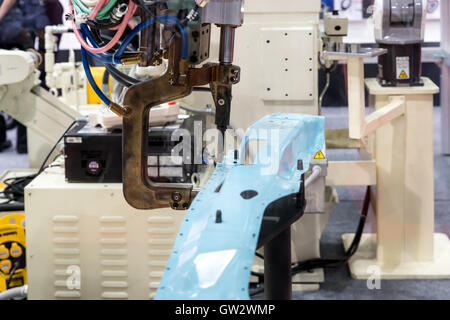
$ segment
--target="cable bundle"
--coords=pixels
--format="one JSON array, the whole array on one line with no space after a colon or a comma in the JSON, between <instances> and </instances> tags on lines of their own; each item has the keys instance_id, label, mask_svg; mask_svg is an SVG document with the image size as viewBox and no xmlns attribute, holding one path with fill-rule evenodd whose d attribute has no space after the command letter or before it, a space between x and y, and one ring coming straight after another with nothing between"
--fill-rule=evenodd
<instances>
[{"instance_id":1,"label":"cable bundle","mask_svg":"<svg viewBox=\"0 0 450 320\"><path fill-rule=\"evenodd\" d=\"M22 177L14 178L7 179L3 181L6 187L0 194L0 199L8 200L5 203L18 202L23 203L24 199L24 188L38 175L33 174L31 175Z\"/></svg>"},{"instance_id":2,"label":"cable bundle","mask_svg":"<svg viewBox=\"0 0 450 320\"><path fill-rule=\"evenodd\" d=\"M96 4L95 2L89 3L89 1L83 0L71 0L71 3L75 9L77 13L81 13L88 14L91 20L97 19L98 20L102 20L109 19L112 10L117 4L118 0L98 0Z\"/></svg>"},{"instance_id":3,"label":"cable bundle","mask_svg":"<svg viewBox=\"0 0 450 320\"><path fill-rule=\"evenodd\" d=\"M139 80L129 77L118 70L113 66L116 64L121 64L127 56L131 54L138 55L137 52L128 52L132 40L143 30L157 23L169 28L173 28L175 32L179 32L182 39L182 59L188 58L188 38L185 25L189 20L185 19L181 20L174 16L166 14L156 15L149 7L155 6L165 1L156 1L147 5L141 0L68 0L70 11L68 16L71 20L73 30L77 38L81 45L82 60L88 81L93 89L102 101L104 103L110 107L111 101L101 90L95 82L91 72L87 55L104 64L107 70L118 82L127 87L129 87L139 82ZM131 22L134 15L139 7L143 9L150 17L137 25L126 35L127 26L132 26ZM110 41L106 43L99 32L103 29L107 29L116 31L114 35ZM196 10L199 8L195 6Z\"/></svg>"}]
</instances>

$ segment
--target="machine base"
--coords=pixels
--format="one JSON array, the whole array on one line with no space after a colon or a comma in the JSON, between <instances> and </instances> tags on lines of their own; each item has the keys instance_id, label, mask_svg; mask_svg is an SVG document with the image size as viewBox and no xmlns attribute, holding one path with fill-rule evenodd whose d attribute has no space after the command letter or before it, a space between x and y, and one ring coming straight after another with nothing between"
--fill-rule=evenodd
<instances>
[{"instance_id":1,"label":"machine base","mask_svg":"<svg viewBox=\"0 0 450 320\"><path fill-rule=\"evenodd\" d=\"M435 234L434 237L434 262L407 262L395 265L388 265L380 263L376 258L376 234L364 234L361 239L360 247L354 256L350 259L349 266L352 277L359 280L367 279L373 276L373 269L371 272L370 267L376 266L380 268L380 273L381 279L391 280L398 279L450 279L450 240L446 234ZM350 246L355 234L345 234L342 237L345 250Z\"/></svg>"},{"instance_id":2,"label":"machine base","mask_svg":"<svg viewBox=\"0 0 450 320\"><path fill-rule=\"evenodd\" d=\"M424 83L421 78L419 78L415 79L410 82L404 83L406 82L390 82L380 78L377 78L377 79L379 83L382 87L423 87L424 85Z\"/></svg>"}]
</instances>

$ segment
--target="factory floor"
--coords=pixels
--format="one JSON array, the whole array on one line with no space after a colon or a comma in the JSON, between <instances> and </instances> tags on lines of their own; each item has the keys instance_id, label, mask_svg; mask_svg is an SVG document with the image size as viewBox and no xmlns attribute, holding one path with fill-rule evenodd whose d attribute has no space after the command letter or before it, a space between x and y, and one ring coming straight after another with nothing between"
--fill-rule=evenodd
<instances>
[{"instance_id":1,"label":"factory floor","mask_svg":"<svg viewBox=\"0 0 450 320\"><path fill-rule=\"evenodd\" d=\"M313 300L320 299L444 299L450 299L450 280L382 280L380 290L369 290L365 281L359 281L351 278L348 268L344 266L338 269L325 270L325 282L319 291L305 292L295 292L292 298ZM365 189L356 187L340 187L338 191L340 203L336 205L321 241L321 249L323 257L332 258L342 256L344 252L341 242L341 234L346 233L351 233L355 232L359 219ZM436 231L450 235L450 157L441 156L440 115L440 108L435 108L435 201ZM11 168L26 168L28 164L27 155L18 155L13 148L0 154L0 173ZM328 128L341 128L347 125L347 108L324 108ZM357 152L352 150L344 151L328 151L328 157L332 160L346 160L357 159ZM9 137L15 145L15 130L7 132ZM368 231L372 221L369 220ZM255 298L263 298L262 294Z\"/></svg>"}]
</instances>

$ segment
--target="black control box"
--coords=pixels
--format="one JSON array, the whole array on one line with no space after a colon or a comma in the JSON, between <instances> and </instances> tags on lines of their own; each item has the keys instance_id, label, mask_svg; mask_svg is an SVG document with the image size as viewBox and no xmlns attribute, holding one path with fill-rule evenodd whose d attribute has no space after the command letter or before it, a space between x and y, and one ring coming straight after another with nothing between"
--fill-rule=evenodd
<instances>
[{"instance_id":1,"label":"black control box","mask_svg":"<svg viewBox=\"0 0 450 320\"><path fill-rule=\"evenodd\" d=\"M107 129L90 127L86 122L80 122L64 136L65 152L65 176L67 181L73 183L122 183L122 127ZM172 183L189 183L193 174L197 171L197 165L183 162L183 156L172 156L172 149L182 142L182 137L177 141L172 141L173 132L183 126L183 121L160 127L153 127L149 129L148 150L148 174L152 181Z\"/></svg>"}]
</instances>

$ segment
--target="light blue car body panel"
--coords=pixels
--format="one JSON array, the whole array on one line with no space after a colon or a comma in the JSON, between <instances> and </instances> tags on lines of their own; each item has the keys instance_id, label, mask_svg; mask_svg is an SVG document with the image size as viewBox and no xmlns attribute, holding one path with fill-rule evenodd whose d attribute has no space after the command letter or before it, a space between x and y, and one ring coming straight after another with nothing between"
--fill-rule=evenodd
<instances>
[{"instance_id":1,"label":"light blue car body panel","mask_svg":"<svg viewBox=\"0 0 450 320\"><path fill-rule=\"evenodd\" d=\"M302 174L307 170L297 170L298 159L302 160L304 169L308 169L312 157L324 147L324 130L325 122L323 117L281 113L266 116L251 126L247 131L240 148L240 155L244 155L247 145L253 141L260 141L260 147L255 161L250 165L244 165L244 159L235 162L232 154L228 155L222 163L218 164L212 176L191 204L181 228L155 298L173 300L249 300L248 285L263 216L268 205L281 198L298 192ZM247 190L257 191L258 195L246 201L240 194ZM216 223L216 210L222 211L223 223Z\"/></svg>"}]
</instances>

